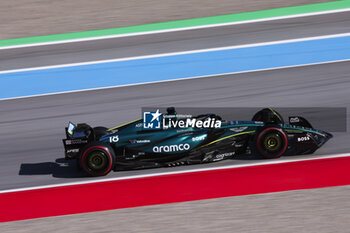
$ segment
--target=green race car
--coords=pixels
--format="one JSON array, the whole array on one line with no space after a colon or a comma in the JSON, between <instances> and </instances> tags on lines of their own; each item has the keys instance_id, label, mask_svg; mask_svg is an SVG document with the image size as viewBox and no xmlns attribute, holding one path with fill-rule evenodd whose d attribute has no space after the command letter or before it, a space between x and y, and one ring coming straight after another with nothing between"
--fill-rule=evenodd
<instances>
[{"instance_id":1,"label":"green race car","mask_svg":"<svg viewBox=\"0 0 350 233\"><path fill-rule=\"evenodd\" d=\"M269 108L263 109L255 114L251 121L223 121L220 116L213 114L206 114L182 119L177 116L174 108L168 108L167 114L162 114L158 111L149 113L142 118L117 127L109 129L104 127L92 127L85 123L76 125L70 122L66 130L66 137L63 141L66 159L76 159L80 168L92 176L102 176L107 174L112 170L123 170L160 167L166 167L213 162L232 158L237 155L254 154L267 158L277 158L283 155L302 154L312 154L333 136L329 133L314 129L307 120L299 116L291 116L287 125L279 113Z\"/></svg>"}]
</instances>

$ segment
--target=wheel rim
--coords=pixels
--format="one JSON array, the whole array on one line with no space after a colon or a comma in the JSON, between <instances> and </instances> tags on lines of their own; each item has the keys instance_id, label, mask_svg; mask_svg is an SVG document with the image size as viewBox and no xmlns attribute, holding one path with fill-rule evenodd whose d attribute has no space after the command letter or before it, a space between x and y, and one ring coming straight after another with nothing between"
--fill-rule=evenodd
<instances>
[{"instance_id":1,"label":"wheel rim","mask_svg":"<svg viewBox=\"0 0 350 233\"><path fill-rule=\"evenodd\" d=\"M99 152L93 152L90 156L88 162L88 166L93 169L96 170L98 170L102 168L106 165L106 158L103 153Z\"/></svg>"},{"instance_id":2,"label":"wheel rim","mask_svg":"<svg viewBox=\"0 0 350 233\"><path fill-rule=\"evenodd\" d=\"M268 151L274 152L280 149L282 144L282 142L281 137L277 134L270 134L272 135L267 135L265 139L264 140L264 148Z\"/></svg>"},{"instance_id":3,"label":"wheel rim","mask_svg":"<svg viewBox=\"0 0 350 233\"><path fill-rule=\"evenodd\" d=\"M84 171L93 176L99 176L106 175L112 169L113 163L113 158L110 152L104 147L97 145L86 149L81 158L81 164Z\"/></svg>"},{"instance_id":4,"label":"wheel rim","mask_svg":"<svg viewBox=\"0 0 350 233\"><path fill-rule=\"evenodd\" d=\"M288 140L286 135L283 131L283 130L279 128L274 127L272 128L267 128L262 131L259 135L257 141L257 146L260 153L262 155L267 158L277 158L284 154L287 148L288 144Z\"/></svg>"}]
</instances>

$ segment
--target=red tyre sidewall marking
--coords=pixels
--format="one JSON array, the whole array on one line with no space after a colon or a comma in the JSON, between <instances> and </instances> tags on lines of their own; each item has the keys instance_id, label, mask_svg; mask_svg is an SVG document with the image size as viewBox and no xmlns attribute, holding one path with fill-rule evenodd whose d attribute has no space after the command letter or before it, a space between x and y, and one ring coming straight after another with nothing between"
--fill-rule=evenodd
<instances>
[{"instance_id":1,"label":"red tyre sidewall marking","mask_svg":"<svg viewBox=\"0 0 350 233\"><path fill-rule=\"evenodd\" d=\"M262 131L259 135L257 140L257 144L259 152L264 155L265 154L262 150L260 146L260 139L262 135L263 135L265 131L271 130L275 130L281 132L285 140L285 144L282 152L275 156L274 156L270 158L275 158L279 157L284 154L287 148L288 144L288 140L286 135L283 131L283 130L279 128L271 127L272 128L267 128Z\"/></svg>"},{"instance_id":2,"label":"red tyre sidewall marking","mask_svg":"<svg viewBox=\"0 0 350 233\"><path fill-rule=\"evenodd\" d=\"M102 176L106 174L110 171L112 167L113 159L109 151L105 148L101 146L93 146L89 148L84 152L84 153L81 159L81 163L84 170L85 171L91 175L95 175L93 174L85 167L84 158L86 155L86 153L92 149L93 149L97 148L102 150L106 152L110 158L110 165L107 171L102 174L99 174Z\"/></svg>"}]
</instances>

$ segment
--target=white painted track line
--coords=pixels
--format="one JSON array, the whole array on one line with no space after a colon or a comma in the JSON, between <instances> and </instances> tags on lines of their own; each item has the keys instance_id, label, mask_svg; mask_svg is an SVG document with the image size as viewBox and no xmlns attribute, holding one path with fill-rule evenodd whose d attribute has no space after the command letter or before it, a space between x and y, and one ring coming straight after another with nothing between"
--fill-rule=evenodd
<instances>
[{"instance_id":1,"label":"white painted track line","mask_svg":"<svg viewBox=\"0 0 350 233\"><path fill-rule=\"evenodd\" d=\"M269 71L283 69L302 67L309 66L337 63L350 61L350 59L346 59L342 60L337 60L325 62L320 62L307 64L288 66L270 68L254 70L243 71L228 73L224 73L205 76L199 76L184 78L176 79L164 80L160 81L144 82L132 84L121 85L95 88L76 90L60 92L51 93L35 95L25 96L6 98L0 99L0 101L12 100L29 98L36 97L47 96L63 94L76 93L88 91L94 91L107 89L118 88L134 86L160 83L187 80L204 78L208 78L229 75L233 75L240 74L257 72L264 71Z\"/></svg>"},{"instance_id":2,"label":"white painted track line","mask_svg":"<svg viewBox=\"0 0 350 233\"><path fill-rule=\"evenodd\" d=\"M280 44L300 42L306 41L327 39L350 36L350 32L348 33L344 33L320 36L299 38L295 39L282 40L266 42L239 45L231 46L220 47L205 49L192 50L177 52L157 54L131 57L114 59L110 59L94 61L74 63L65 64L57 65L26 68L0 71L0 74L4 74L20 72L34 71L39 70L60 68L90 65L117 62L136 60L144 59L157 58L161 57L181 55L197 53L201 53L218 51L234 49L246 48L264 46Z\"/></svg>"},{"instance_id":3,"label":"white painted track line","mask_svg":"<svg viewBox=\"0 0 350 233\"><path fill-rule=\"evenodd\" d=\"M178 28L161 30L149 31L133 33L121 34L102 36L84 38L65 40L38 43L24 44L19 45L7 46L0 47L0 50L11 49L23 48L27 47L42 46L60 44L81 42L88 41L100 40L116 38L147 35L164 33L182 31L193 30L217 27L245 24L262 22L279 20L297 18L313 16L338 13L350 11L350 8L345 8L343 9L333 10L317 12L300 14L291 15L275 17L266 18L251 20L215 24L211 24L198 26Z\"/></svg>"},{"instance_id":4,"label":"white painted track line","mask_svg":"<svg viewBox=\"0 0 350 233\"><path fill-rule=\"evenodd\" d=\"M135 179L151 177L156 177L170 175L183 174L200 172L211 171L240 168L256 166L260 166L298 162L318 160L322 160L326 159L335 158L350 157L350 153L342 153L340 154L335 154L319 157L313 157L310 154L310 158L299 158L279 160L266 160L266 161L247 164L232 165L226 166L222 166L210 168L206 168L192 169L179 171L175 171L155 173L122 177L117 177L100 179L84 181L64 183L59 184L38 186L23 188L4 190L0 191L0 194L11 193L25 191L36 190L50 188L62 187L78 185L90 184L113 181ZM231 161L234 163L234 160Z\"/></svg>"}]
</instances>

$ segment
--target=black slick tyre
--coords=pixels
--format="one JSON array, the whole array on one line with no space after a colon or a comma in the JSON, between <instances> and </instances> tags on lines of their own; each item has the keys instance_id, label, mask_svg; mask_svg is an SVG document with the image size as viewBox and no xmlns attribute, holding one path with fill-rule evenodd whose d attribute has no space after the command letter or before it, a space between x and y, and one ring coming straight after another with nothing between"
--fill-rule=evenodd
<instances>
[{"instance_id":1,"label":"black slick tyre","mask_svg":"<svg viewBox=\"0 0 350 233\"><path fill-rule=\"evenodd\" d=\"M108 145L104 143L100 142L96 142L89 144L83 149L81 153L79 161L82 169L90 176L102 176L106 175L114 168L115 162L115 155L113 149Z\"/></svg>"},{"instance_id":2,"label":"black slick tyre","mask_svg":"<svg viewBox=\"0 0 350 233\"><path fill-rule=\"evenodd\" d=\"M288 144L288 139L286 134L282 129L278 127L271 126L269 127L263 128L257 135L255 139L255 143L257 150L257 152L265 158L271 159L272 158L278 158L282 156L286 152Z\"/></svg>"}]
</instances>

